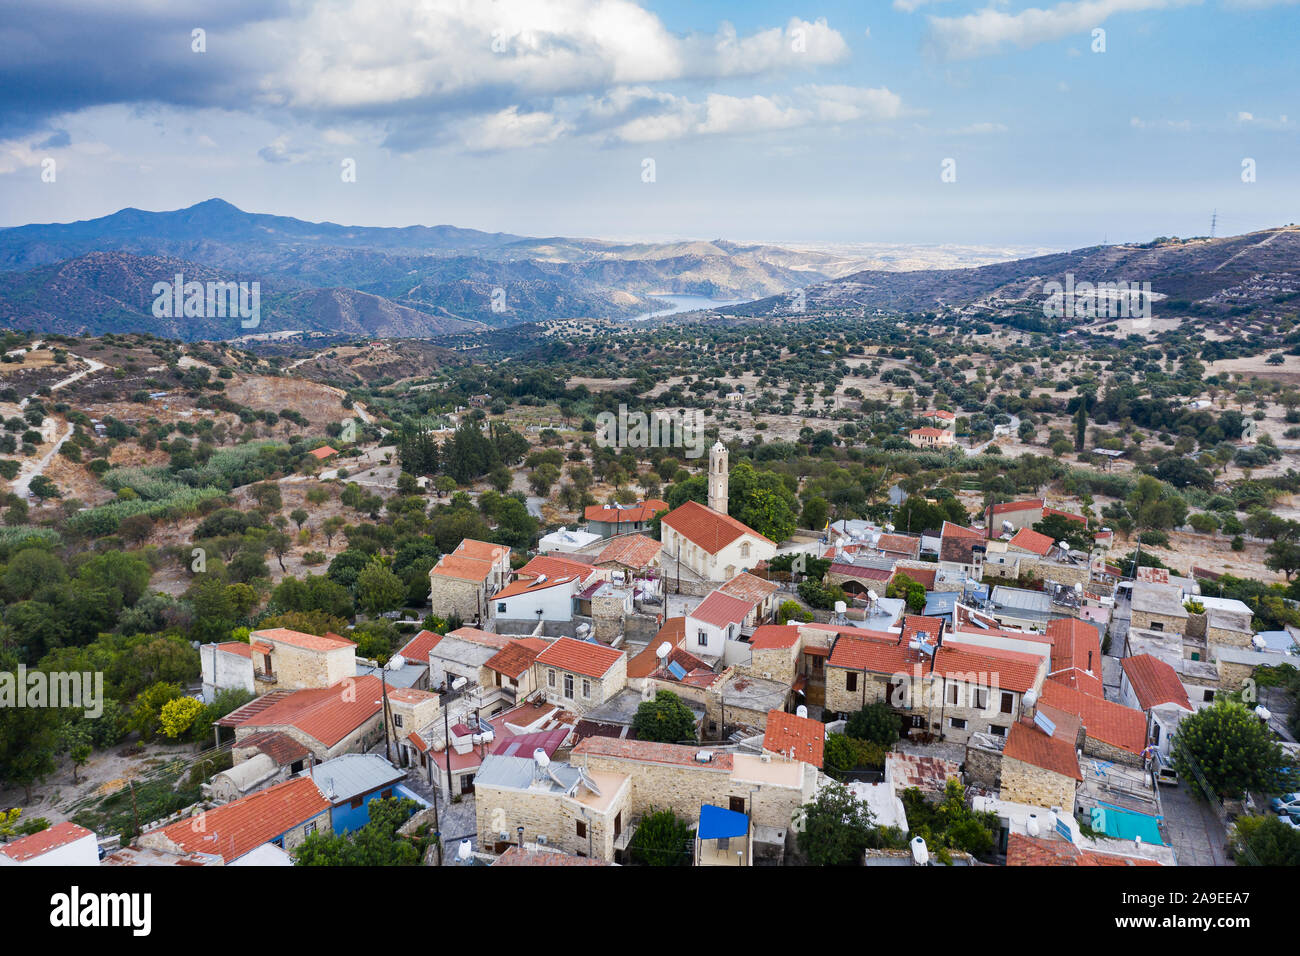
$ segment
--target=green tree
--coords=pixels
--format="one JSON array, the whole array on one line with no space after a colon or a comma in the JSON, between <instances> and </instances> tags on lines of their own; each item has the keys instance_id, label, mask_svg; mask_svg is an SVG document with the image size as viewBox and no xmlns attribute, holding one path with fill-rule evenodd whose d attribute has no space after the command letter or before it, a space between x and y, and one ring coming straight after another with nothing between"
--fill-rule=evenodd
<instances>
[{"instance_id":1,"label":"green tree","mask_svg":"<svg viewBox=\"0 0 1300 956\"><path fill-rule=\"evenodd\" d=\"M1280 788L1278 769L1286 763L1281 747L1274 742L1269 731L1243 704L1222 696L1211 706L1183 719L1172 747L1173 762L1180 776L1187 781L1202 781L1220 798L1236 797L1249 790L1270 792ZM1202 797L1200 787L1193 787L1193 792Z\"/></svg>"},{"instance_id":2,"label":"green tree","mask_svg":"<svg viewBox=\"0 0 1300 956\"><path fill-rule=\"evenodd\" d=\"M373 799L367 804L369 823L350 834L335 834L326 830L318 830L306 838L293 852L294 864L301 866L419 866L426 850L434 838L430 835L408 839L396 832L419 807L410 799Z\"/></svg>"},{"instance_id":3,"label":"green tree","mask_svg":"<svg viewBox=\"0 0 1300 956\"><path fill-rule=\"evenodd\" d=\"M652 809L644 815L629 845L629 854L635 864L650 866L690 866L692 862L695 830L689 822L678 817L670 810L656 811Z\"/></svg>"},{"instance_id":4,"label":"green tree","mask_svg":"<svg viewBox=\"0 0 1300 956\"><path fill-rule=\"evenodd\" d=\"M694 714L686 706L678 695L666 690L659 690L653 700L644 701L639 705L634 720L633 727L639 740L667 743L675 743L697 739Z\"/></svg>"},{"instance_id":5,"label":"green tree","mask_svg":"<svg viewBox=\"0 0 1300 956\"><path fill-rule=\"evenodd\" d=\"M171 699L162 705L159 712L159 724L163 733L170 739L179 739L187 734L203 709L203 703L192 697L184 696Z\"/></svg>"},{"instance_id":6,"label":"green tree","mask_svg":"<svg viewBox=\"0 0 1300 956\"><path fill-rule=\"evenodd\" d=\"M796 811L802 826L797 835L799 847L814 866L854 866L863 864L864 852L871 844L874 828L874 819L867 805L857 799L843 784L833 783L823 787L812 802L804 805Z\"/></svg>"},{"instance_id":7,"label":"green tree","mask_svg":"<svg viewBox=\"0 0 1300 956\"><path fill-rule=\"evenodd\" d=\"M142 739L150 739L155 736L161 726L161 713L167 703L182 696L183 692L180 686L174 683L158 682L145 689L137 698L132 707L129 725L131 729L139 732Z\"/></svg>"},{"instance_id":8,"label":"green tree","mask_svg":"<svg viewBox=\"0 0 1300 956\"><path fill-rule=\"evenodd\" d=\"M406 587L400 578L392 572L380 558L374 558L358 576L356 587L358 602L369 614L380 614L398 608L406 595Z\"/></svg>"},{"instance_id":9,"label":"green tree","mask_svg":"<svg viewBox=\"0 0 1300 956\"><path fill-rule=\"evenodd\" d=\"M862 708L850 716L846 723L845 731L846 735L856 739L870 741L885 747L891 746L898 741L900 730L899 716L883 701L877 701Z\"/></svg>"},{"instance_id":10,"label":"green tree","mask_svg":"<svg viewBox=\"0 0 1300 956\"><path fill-rule=\"evenodd\" d=\"M1233 858L1238 865L1257 866L1300 866L1300 831L1288 826L1279 817L1272 815L1242 817L1237 819L1232 837Z\"/></svg>"}]
</instances>

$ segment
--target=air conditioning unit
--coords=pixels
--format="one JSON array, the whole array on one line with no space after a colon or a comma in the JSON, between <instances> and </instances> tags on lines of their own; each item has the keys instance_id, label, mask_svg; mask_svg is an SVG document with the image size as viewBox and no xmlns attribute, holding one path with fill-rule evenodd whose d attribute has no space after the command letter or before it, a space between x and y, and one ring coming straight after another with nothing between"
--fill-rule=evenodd
<instances>
[{"instance_id":1,"label":"air conditioning unit","mask_svg":"<svg viewBox=\"0 0 1300 956\"><path fill-rule=\"evenodd\" d=\"M534 841L539 845L544 846L548 844L548 839L546 835L539 834Z\"/></svg>"},{"instance_id":2,"label":"air conditioning unit","mask_svg":"<svg viewBox=\"0 0 1300 956\"><path fill-rule=\"evenodd\" d=\"M498 835L499 842L508 842L510 838L510 834L506 832L502 831Z\"/></svg>"}]
</instances>

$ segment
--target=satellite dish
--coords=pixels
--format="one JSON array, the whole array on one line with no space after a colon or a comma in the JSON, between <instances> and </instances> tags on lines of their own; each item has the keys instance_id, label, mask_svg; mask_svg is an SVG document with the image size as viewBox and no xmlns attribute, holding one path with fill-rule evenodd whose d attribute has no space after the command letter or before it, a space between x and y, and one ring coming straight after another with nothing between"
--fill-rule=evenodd
<instances>
[{"instance_id":1,"label":"satellite dish","mask_svg":"<svg viewBox=\"0 0 1300 956\"><path fill-rule=\"evenodd\" d=\"M657 648L656 653L657 659L664 660L670 655L672 648L671 644L665 641Z\"/></svg>"}]
</instances>

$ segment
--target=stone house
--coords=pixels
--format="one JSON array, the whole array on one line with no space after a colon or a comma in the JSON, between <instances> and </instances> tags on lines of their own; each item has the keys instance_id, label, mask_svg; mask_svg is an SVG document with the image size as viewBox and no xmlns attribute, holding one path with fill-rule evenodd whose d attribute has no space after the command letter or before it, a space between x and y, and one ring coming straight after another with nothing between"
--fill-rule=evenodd
<instances>
[{"instance_id":1,"label":"stone house","mask_svg":"<svg viewBox=\"0 0 1300 956\"><path fill-rule=\"evenodd\" d=\"M484 621L488 615L488 601L500 588L492 586L498 572L494 562L452 553L443 555L430 571L430 606L433 614L446 619L456 616L463 621Z\"/></svg>"},{"instance_id":2,"label":"stone house","mask_svg":"<svg viewBox=\"0 0 1300 956\"><path fill-rule=\"evenodd\" d=\"M760 561L772 560L776 553L776 543L755 531L734 518L694 501L688 501L661 519L661 538L664 553L707 581L722 583L729 580L739 572L756 567Z\"/></svg>"},{"instance_id":3,"label":"stone house","mask_svg":"<svg viewBox=\"0 0 1300 956\"><path fill-rule=\"evenodd\" d=\"M1134 583L1132 590L1130 627L1180 635L1185 633L1189 615L1184 605L1184 596L1181 589L1173 585L1164 585L1139 581Z\"/></svg>"},{"instance_id":4,"label":"stone house","mask_svg":"<svg viewBox=\"0 0 1300 956\"><path fill-rule=\"evenodd\" d=\"M629 820L630 779L626 774L530 757L490 755L484 759L475 780L475 820L479 847L501 853L521 838L583 857L608 861L614 858L615 846Z\"/></svg>"},{"instance_id":5,"label":"stone house","mask_svg":"<svg viewBox=\"0 0 1300 956\"><path fill-rule=\"evenodd\" d=\"M534 682L549 702L582 714L604 703L624 689L627 683L627 655L622 651L597 643L561 636L538 654L534 662Z\"/></svg>"},{"instance_id":6,"label":"stone house","mask_svg":"<svg viewBox=\"0 0 1300 956\"><path fill-rule=\"evenodd\" d=\"M1070 812L1074 808L1076 790L1083 779L1076 752L1082 745L1082 730L1079 718L1041 703L1035 711L1047 721L1038 721L1027 715L1015 722L1006 737L1002 752L1000 797L1004 800L1048 808L1058 807Z\"/></svg>"},{"instance_id":7,"label":"stone house","mask_svg":"<svg viewBox=\"0 0 1300 956\"><path fill-rule=\"evenodd\" d=\"M273 692L262 696L216 721L215 731L219 736L220 728L234 728L236 749L251 735L262 732L279 732L296 741L310 753L312 762L320 762L346 753L363 752L383 740L384 732L380 680L372 676L348 679L328 688Z\"/></svg>"}]
</instances>

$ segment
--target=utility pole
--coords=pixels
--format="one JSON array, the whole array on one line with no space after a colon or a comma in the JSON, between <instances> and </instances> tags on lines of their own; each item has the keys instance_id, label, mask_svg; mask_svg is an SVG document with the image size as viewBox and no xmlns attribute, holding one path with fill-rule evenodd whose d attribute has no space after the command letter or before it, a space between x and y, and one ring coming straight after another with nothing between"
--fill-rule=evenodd
<instances>
[{"instance_id":1,"label":"utility pole","mask_svg":"<svg viewBox=\"0 0 1300 956\"><path fill-rule=\"evenodd\" d=\"M392 759L390 745L390 738L392 717L387 693L386 680L386 663L380 665L381 677L382 705L384 725L385 758L391 765Z\"/></svg>"}]
</instances>

